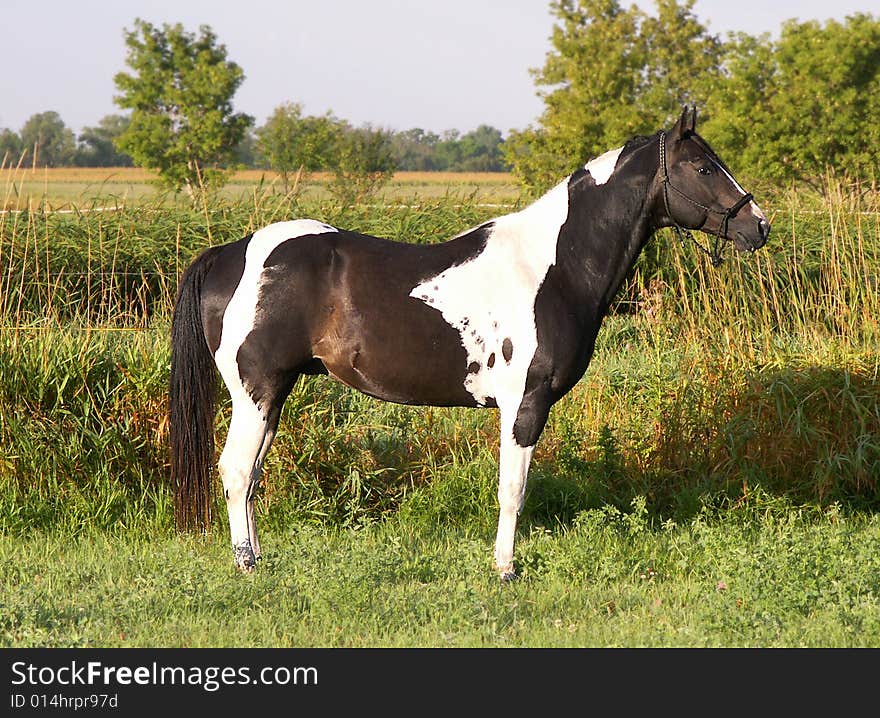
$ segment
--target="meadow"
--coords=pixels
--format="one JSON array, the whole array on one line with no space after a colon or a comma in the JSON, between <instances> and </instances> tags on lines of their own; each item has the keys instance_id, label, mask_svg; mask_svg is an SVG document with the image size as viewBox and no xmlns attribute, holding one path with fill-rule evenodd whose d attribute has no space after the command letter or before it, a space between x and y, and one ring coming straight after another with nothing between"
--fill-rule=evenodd
<instances>
[{"instance_id":1,"label":"meadow","mask_svg":"<svg viewBox=\"0 0 880 718\"><path fill-rule=\"evenodd\" d=\"M524 202L509 176L397 176L379 198L363 206L339 206L314 176L285 194L273 178L242 175L217 196L194 207L156 191L140 170L8 171L0 183L5 211L0 217L0 646L880 646L880 395L878 391L880 292L880 204L876 193L829 176L822 191L749 186L774 223L769 245L754 256L734 255L715 270L693 249L661 231L648 246L601 332L588 374L555 408L536 452L516 549L521 580L501 586L491 566L496 521L496 412L410 407L379 403L320 376L298 383L288 401L258 499L265 561L252 576L233 570L222 505L207 536L179 536L172 526L165 409L170 314L179 274L203 247L233 240L273 220L298 216L405 241L430 242L446 238ZM221 392L217 439L225 437L229 404Z\"/></svg>"}]
</instances>

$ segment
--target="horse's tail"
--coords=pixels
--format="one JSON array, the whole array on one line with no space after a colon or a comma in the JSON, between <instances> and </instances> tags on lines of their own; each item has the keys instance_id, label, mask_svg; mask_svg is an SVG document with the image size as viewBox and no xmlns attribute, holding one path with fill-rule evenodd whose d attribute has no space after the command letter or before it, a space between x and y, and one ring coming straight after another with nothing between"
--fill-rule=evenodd
<instances>
[{"instance_id":1,"label":"horse's tail","mask_svg":"<svg viewBox=\"0 0 880 718\"><path fill-rule=\"evenodd\" d=\"M213 497L211 475L214 451L213 427L215 411L216 373L212 357L204 334L201 313L201 291L203 280L216 259L217 248L210 248L201 254L187 269L181 278L173 314L171 334L171 362L169 396L169 428L171 452L171 475L174 494L175 521L179 530L207 531L210 525Z\"/></svg>"}]
</instances>

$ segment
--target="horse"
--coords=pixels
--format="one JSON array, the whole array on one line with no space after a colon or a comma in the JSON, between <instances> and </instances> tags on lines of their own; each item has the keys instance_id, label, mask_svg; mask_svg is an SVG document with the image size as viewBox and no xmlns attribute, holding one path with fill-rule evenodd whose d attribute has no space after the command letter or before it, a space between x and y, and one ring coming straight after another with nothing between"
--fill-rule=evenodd
<instances>
[{"instance_id":1,"label":"horse","mask_svg":"<svg viewBox=\"0 0 880 718\"><path fill-rule=\"evenodd\" d=\"M648 239L660 228L670 227L683 234L697 229L715 238L713 249L696 242L718 265L723 247L730 243L740 252L753 252L766 244L771 223L696 129L696 109L685 106L674 125L651 136L638 136L588 162L528 206L435 244L411 244L340 229L310 218L272 223L234 242L205 249L181 276L172 318L169 399L170 448L176 522L181 531L209 529L217 369L231 397L232 417L219 462L235 565L250 573L261 555L253 501L264 461L276 434L284 401L300 375L325 374L379 400L411 405L495 408L499 411L498 521L493 560L502 582L515 578L514 541L532 455L553 405L576 385L588 367L603 318Z\"/></svg>"}]
</instances>

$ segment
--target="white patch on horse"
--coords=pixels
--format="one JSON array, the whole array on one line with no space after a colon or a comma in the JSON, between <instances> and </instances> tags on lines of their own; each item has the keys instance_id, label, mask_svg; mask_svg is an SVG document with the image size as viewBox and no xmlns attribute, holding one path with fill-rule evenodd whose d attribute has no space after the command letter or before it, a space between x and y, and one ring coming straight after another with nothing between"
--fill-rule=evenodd
<instances>
[{"instance_id":1,"label":"white patch on horse","mask_svg":"<svg viewBox=\"0 0 880 718\"><path fill-rule=\"evenodd\" d=\"M591 160L585 165L585 169L589 171L594 180L596 185L600 185L606 183L614 171L618 159L624 147L620 147L609 151Z\"/></svg>"},{"instance_id":2,"label":"white patch on horse","mask_svg":"<svg viewBox=\"0 0 880 718\"><path fill-rule=\"evenodd\" d=\"M338 231L329 225L309 219L273 223L255 232L248 243L245 256L245 266L237 287L224 312L220 345L215 353L215 361L234 399L236 391L244 391L236 359L239 348L255 325L258 298L266 259L279 244L296 237Z\"/></svg>"},{"instance_id":3,"label":"white patch on horse","mask_svg":"<svg viewBox=\"0 0 880 718\"><path fill-rule=\"evenodd\" d=\"M534 311L536 295L550 267L555 263L558 234L568 215L568 178L536 202L521 211L495 219L483 252L465 263L451 267L412 288L410 296L421 300L441 313L445 321L460 333L461 342L467 353L465 388L481 406L493 397L499 406L518 406L524 393L527 372L537 347L537 333ZM503 352L506 339L509 351L509 362Z\"/></svg>"},{"instance_id":4,"label":"white patch on horse","mask_svg":"<svg viewBox=\"0 0 880 718\"><path fill-rule=\"evenodd\" d=\"M747 193L732 175L719 163L713 160L713 162L724 174L731 182L734 186L739 193L744 197ZM757 219L766 221L767 218L754 200L751 200L749 204L750 211Z\"/></svg>"}]
</instances>

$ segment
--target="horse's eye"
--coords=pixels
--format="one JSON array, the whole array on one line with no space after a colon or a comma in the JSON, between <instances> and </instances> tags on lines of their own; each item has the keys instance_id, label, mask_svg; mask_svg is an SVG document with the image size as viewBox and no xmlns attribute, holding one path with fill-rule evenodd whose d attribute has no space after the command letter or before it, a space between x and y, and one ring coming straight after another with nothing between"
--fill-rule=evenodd
<instances>
[{"instance_id":1,"label":"horse's eye","mask_svg":"<svg viewBox=\"0 0 880 718\"><path fill-rule=\"evenodd\" d=\"M705 165L698 167L697 172L702 175L709 175L713 174L713 170L711 166Z\"/></svg>"}]
</instances>

